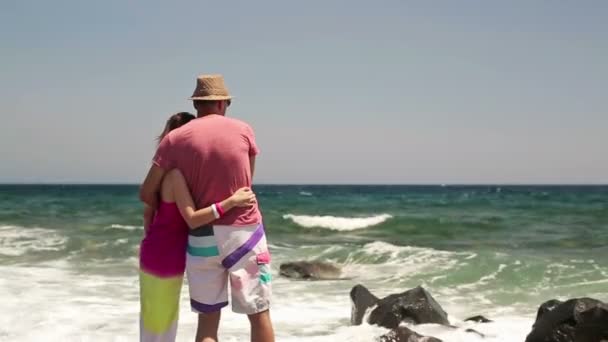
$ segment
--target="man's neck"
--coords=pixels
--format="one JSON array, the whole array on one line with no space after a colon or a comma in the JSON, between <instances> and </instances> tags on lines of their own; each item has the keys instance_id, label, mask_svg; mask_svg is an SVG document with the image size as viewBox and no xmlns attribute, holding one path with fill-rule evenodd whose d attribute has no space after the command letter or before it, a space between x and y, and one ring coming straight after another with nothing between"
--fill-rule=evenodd
<instances>
[{"instance_id":1,"label":"man's neck","mask_svg":"<svg viewBox=\"0 0 608 342\"><path fill-rule=\"evenodd\" d=\"M206 116L217 115L222 115L218 113L203 113L197 112L197 118L208 117Z\"/></svg>"}]
</instances>

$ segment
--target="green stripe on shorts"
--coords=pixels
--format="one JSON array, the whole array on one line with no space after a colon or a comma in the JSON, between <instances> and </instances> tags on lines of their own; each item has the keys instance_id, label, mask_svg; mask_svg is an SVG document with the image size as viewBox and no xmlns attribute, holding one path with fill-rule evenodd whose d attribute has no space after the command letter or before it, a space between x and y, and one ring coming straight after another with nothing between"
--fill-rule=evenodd
<instances>
[{"instance_id":1,"label":"green stripe on shorts","mask_svg":"<svg viewBox=\"0 0 608 342\"><path fill-rule=\"evenodd\" d=\"M192 235L188 237L188 245L192 246L193 247L208 247L217 246L217 242L215 236L206 236L200 237Z\"/></svg>"},{"instance_id":2,"label":"green stripe on shorts","mask_svg":"<svg viewBox=\"0 0 608 342\"><path fill-rule=\"evenodd\" d=\"M188 245L187 249L187 253L193 256L208 257L219 256L219 251L217 247L218 246L200 247L196 247L189 245Z\"/></svg>"},{"instance_id":3,"label":"green stripe on shorts","mask_svg":"<svg viewBox=\"0 0 608 342\"><path fill-rule=\"evenodd\" d=\"M261 273L260 276L260 281L265 284L270 283L271 281L271 274L267 273Z\"/></svg>"}]
</instances>

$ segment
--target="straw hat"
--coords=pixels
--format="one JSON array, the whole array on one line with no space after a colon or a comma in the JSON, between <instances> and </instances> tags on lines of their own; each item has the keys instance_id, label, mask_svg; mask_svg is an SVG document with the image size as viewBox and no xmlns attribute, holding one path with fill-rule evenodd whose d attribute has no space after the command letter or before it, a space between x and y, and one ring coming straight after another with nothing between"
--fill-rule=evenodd
<instances>
[{"instance_id":1,"label":"straw hat","mask_svg":"<svg viewBox=\"0 0 608 342\"><path fill-rule=\"evenodd\" d=\"M230 96L229 92L224 83L224 79L222 75L200 75L197 79L196 87L192 95L189 99L192 100L214 101L217 100L229 100L233 98Z\"/></svg>"}]
</instances>

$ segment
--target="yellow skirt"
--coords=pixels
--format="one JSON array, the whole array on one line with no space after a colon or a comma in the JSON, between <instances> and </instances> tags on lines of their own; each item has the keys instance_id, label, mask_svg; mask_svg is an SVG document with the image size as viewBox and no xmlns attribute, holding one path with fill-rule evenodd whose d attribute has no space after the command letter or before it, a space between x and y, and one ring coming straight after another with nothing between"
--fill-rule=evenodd
<instances>
[{"instance_id":1,"label":"yellow skirt","mask_svg":"<svg viewBox=\"0 0 608 342\"><path fill-rule=\"evenodd\" d=\"M183 276L164 278L153 275L140 270L140 341L145 342L174 342L176 337L179 312L179 304L180 296L183 280Z\"/></svg>"}]
</instances>

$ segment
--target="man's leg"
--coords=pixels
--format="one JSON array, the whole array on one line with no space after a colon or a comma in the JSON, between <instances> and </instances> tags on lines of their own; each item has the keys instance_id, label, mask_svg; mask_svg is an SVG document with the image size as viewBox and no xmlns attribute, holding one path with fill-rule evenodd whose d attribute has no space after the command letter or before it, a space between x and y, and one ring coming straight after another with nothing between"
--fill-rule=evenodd
<instances>
[{"instance_id":1,"label":"man's leg","mask_svg":"<svg viewBox=\"0 0 608 342\"><path fill-rule=\"evenodd\" d=\"M274 334L269 312L271 289L270 258L262 224L241 227L235 227L215 226L215 232L219 241L227 241L222 246L228 246L227 250L230 251L222 261L223 266L228 270L232 297L232 308L235 313L247 314L251 325L251 342L275 342Z\"/></svg>"},{"instance_id":2,"label":"man's leg","mask_svg":"<svg viewBox=\"0 0 608 342\"><path fill-rule=\"evenodd\" d=\"M189 231L186 261L186 266L192 311L198 314L198 322L195 342L218 342L217 336L220 318L222 308L228 305L228 273L221 263L216 237L212 226L206 226Z\"/></svg>"},{"instance_id":3,"label":"man's leg","mask_svg":"<svg viewBox=\"0 0 608 342\"><path fill-rule=\"evenodd\" d=\"M195 342L218 342L218 330L221 312L220 310L216 312L209 313L203 314L199 314L198 319L198 323Z\"/></svg>"},{"instance_id":4,"label":"man's leg","mask_svg":"<svg viewBox=\"0 0 608 342\"><path fill-rule=\"evenodd\" d=\"M248 315L249 320L251 325L251 342L275 342L274 333L270 316L269 310L267 310L256 314Z\"/></svg>"}]
</instances>

